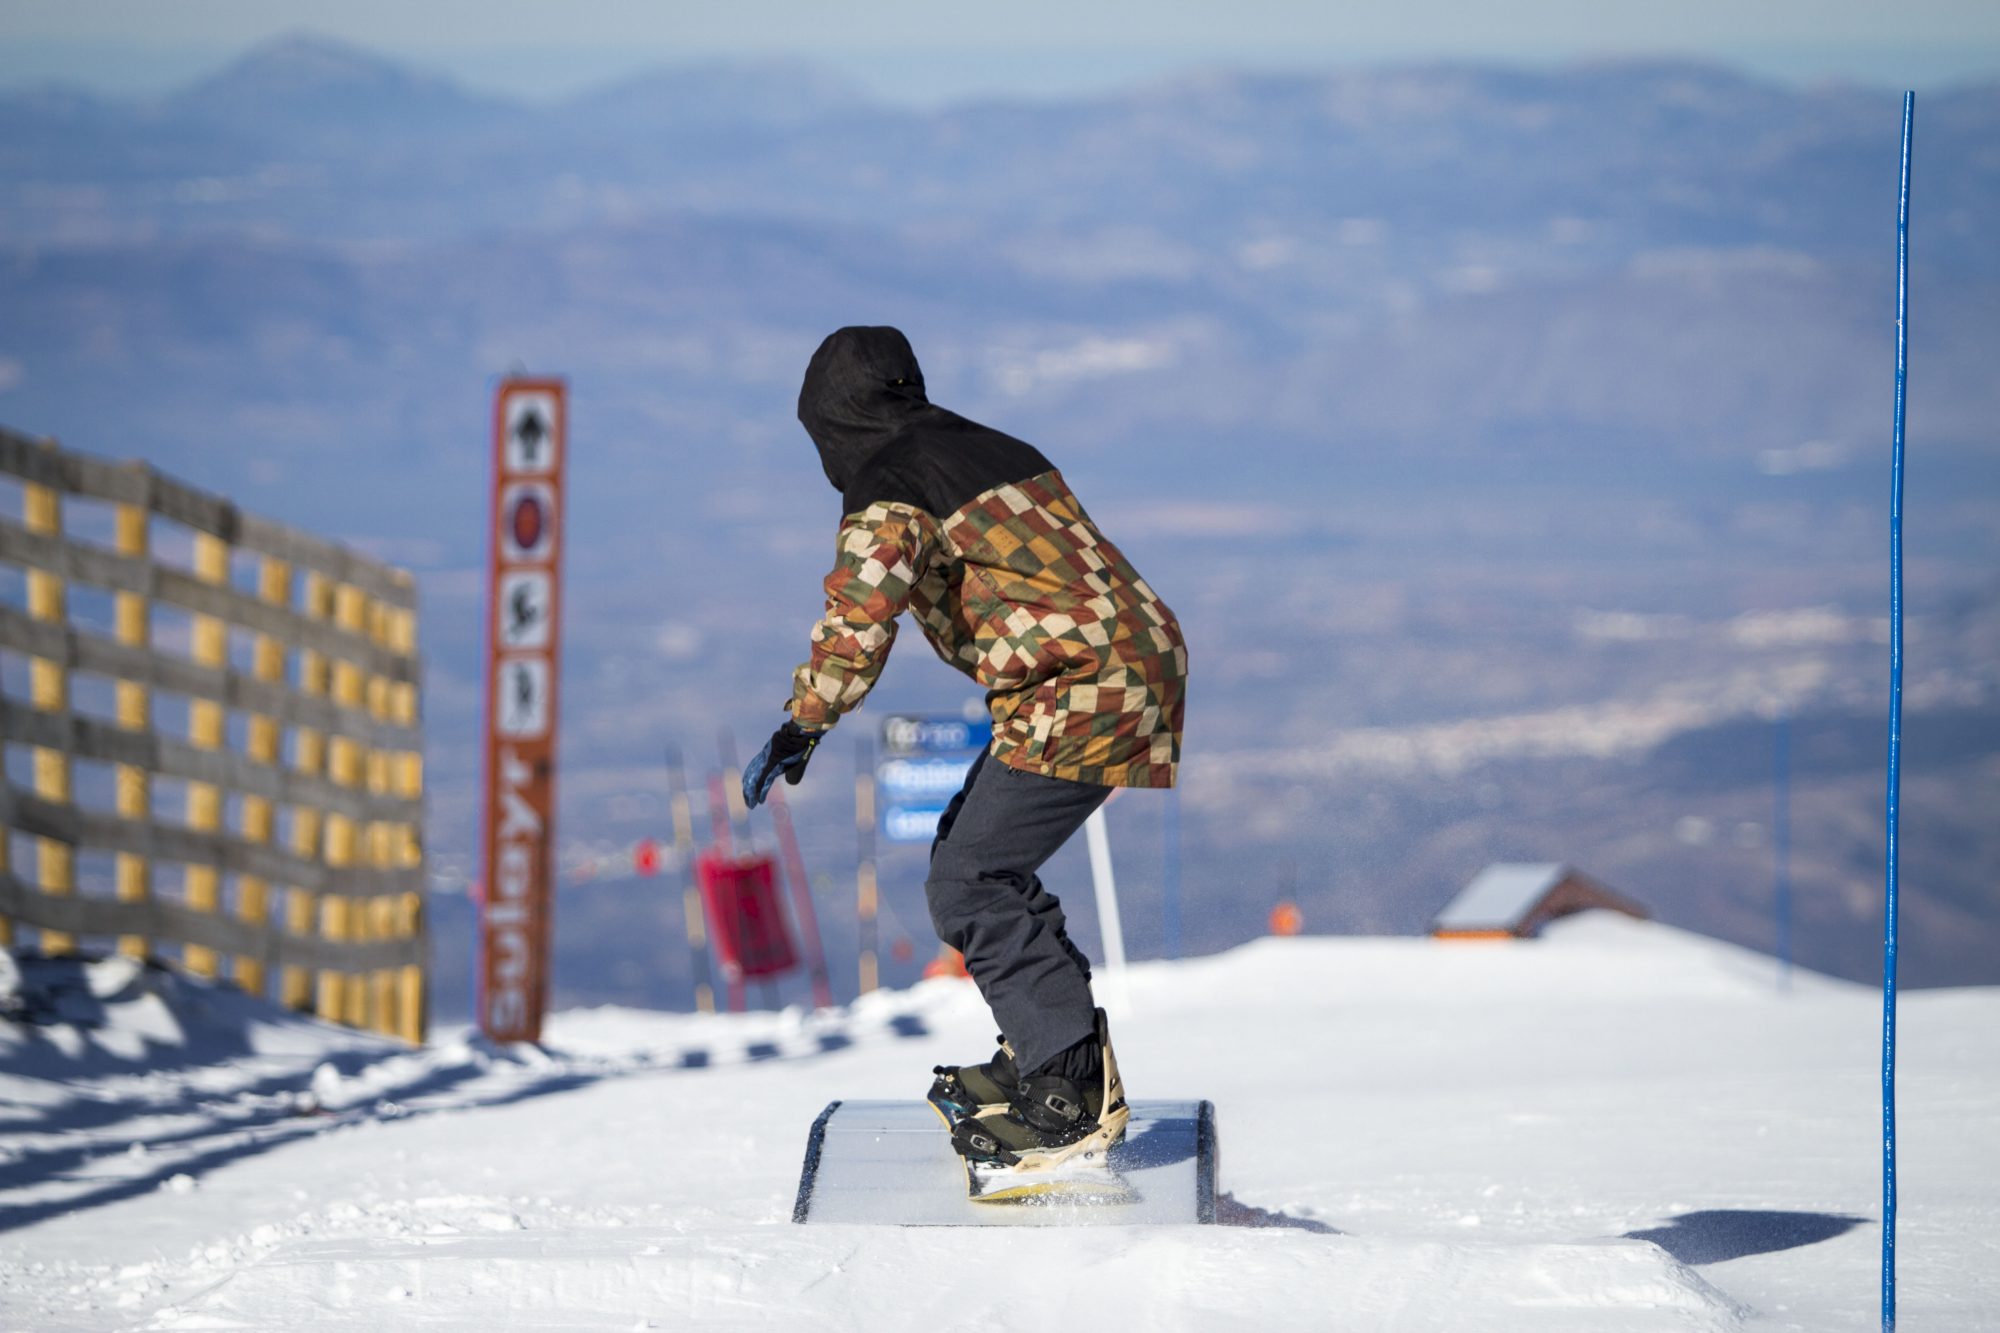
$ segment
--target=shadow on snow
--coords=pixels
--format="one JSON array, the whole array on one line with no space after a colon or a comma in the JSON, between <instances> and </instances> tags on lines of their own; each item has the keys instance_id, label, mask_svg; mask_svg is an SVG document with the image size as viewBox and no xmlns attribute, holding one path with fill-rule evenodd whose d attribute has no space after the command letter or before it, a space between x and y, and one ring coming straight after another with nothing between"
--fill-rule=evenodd
<instances>
[{"instance_id":1,"label":"shadow on snow","mask_svg":"<svg viewBox=\"0 0 2000 1333\"><path fill-rule=\"evenodd\" d=\"M1263 1229L1267 1228L1294 1229L1316 1234L1331 1235L1348 1234L1324 1222L1312 1218L1296 1216L1280 1211L1273 1211L1238 1201L1232 1194L1222 1193L1216 1199L1215 1223L1219 1225Z\"/></svg>"},{"instance_id":2,"label":"shadow on snow","mask_svg":"<svg viewBox=\"0 0 2000 1333\"><path fill-rule=\"evenodd\" d=\"M1702 1265L1807 1246L1840 1236L1868 1219L1839 1214L1787 1211L1721 1209L1689 1212L1671 1218L1662 1226L1626 1233L1626 1238L1653 1242L1682 1264Z\"/></svg>"},{"instance_id":3,"label":"shadow on snow","mask_svg":"<svg viewBox=\"0 0 2000 1333\"><path fill-rule=\"evenodd\" d=\"M60 1197L9 1203L6 1193L57 1183L83 1184L92 1161L126 1159L127 1151L102 1139L27 1150L0 1163L0 1234L57 1216L99 1207L156 1191L177 1174L198 1178L222 1166L328 1130L383 1120L501 1106L570 1091L614 1078L725 1067L733 1061L707 1048L692 1047L592 1069L555 1069L505 1089L440 1106L411 1106L407 1104L441 1096L489 1073L490 1067L470 1064L435 1069L418 1079L389 1088L367 1105L337 1112L304 1108L291 1094L310 1086L310 1070L274 1074L225 1096L266 1102L180 1132L132 1137L150 1149L207 1144L190 1153L176 1153L137 1173L99 1182ZM7 1117L6 1128L17 1133L107 1128L129 1118L198 1113L221 1098L192 1089L172 1098L74 1098ZM742 1062L813 1060L855 1045L855 1038L842 1032L818 1033L809 1049L788 1052L763 1040L741 1047ZM344 1075L357 1074L382 1055L377 1051L330 1052L315 1064L331 1064ZM898 1040L929 1036L929 1028L918 1015L898 1015L883 1029ZM384 1102L397 1108L385 1115Z\"/></svg>"}]
</instances>

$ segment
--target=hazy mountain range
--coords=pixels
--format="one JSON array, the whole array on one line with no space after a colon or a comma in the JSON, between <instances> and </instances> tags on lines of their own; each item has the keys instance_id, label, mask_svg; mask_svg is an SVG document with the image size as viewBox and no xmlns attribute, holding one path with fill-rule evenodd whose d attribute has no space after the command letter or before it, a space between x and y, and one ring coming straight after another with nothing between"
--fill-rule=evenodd
<instances>
[{"instance_id":1,"label":"hazy mountain range","mask_svg":"<svg viewBox=\"0 0 2000 1333\"><path fill-rule=\"evenodd\" d=\"M1445 66L1303 76L1209 71L1088 101L892 110L807 67L674 69L548 107L503 101L326 40L279 42L169 98L137 105L50 87L0 92L0 420L100 453L141 456L272 515L342 535L417 569L423 581L434 866L462 877L471 845L487 393L515 365L571 377L574 422L563 826L572 856L661 830L666 743L708 765L721 724L747 753L772 724L812 616L838 510L791 411L805 356L837 324L893 321L912 334L937 400L1041 444L1183 619L1195 659L1182 824L1185 946L1209 949L1257 932L1275 899L1297 898L1310 929L1414 930L1488 859L1571 860L1679 923L1769 947L1771 715L1793 716L1794 873L1804 960L1866 976L1878 947L1898 98L1880 89L1783 87L1698 64L1608 63L1543 72ZM2000 980L2000 562L2000 250L2000 82L1920 100L1914 186L1905 975L1915 982ZM686 1002L677 892L655 879L566 890L558 987L566 998ZM797 801L836 953L851 948L849 754L829 745ZM1161 799L1138 794L1111 807L1134 948L1160 947ZM969 690L909 638L867 713L962 706ZM464 965L463 903L439 900L443 1006L456 1008ZM918 852L888 864L896 918L922 936ZM1051 869L1084 904L1081 856Z\"/></svg>"}]
</instances>

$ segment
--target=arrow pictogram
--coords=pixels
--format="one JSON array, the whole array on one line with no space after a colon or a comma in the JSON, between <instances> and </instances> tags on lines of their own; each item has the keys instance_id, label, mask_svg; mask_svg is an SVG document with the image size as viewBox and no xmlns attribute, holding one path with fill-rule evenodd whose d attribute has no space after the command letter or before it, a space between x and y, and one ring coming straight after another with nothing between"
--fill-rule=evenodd
<instances>
[{"instance_id":1,"label":"arrow pictogram","mask_svg":"<svg viewBox=\"0 0 2000 1333\"><path fill-rule=\"evenodd\" d=\"M514 434L522 444L524 463L531 466L537 464L539 447L548 434L548 429L535 409L531 406L516 422Z\"/></svg>"}]
</instances>

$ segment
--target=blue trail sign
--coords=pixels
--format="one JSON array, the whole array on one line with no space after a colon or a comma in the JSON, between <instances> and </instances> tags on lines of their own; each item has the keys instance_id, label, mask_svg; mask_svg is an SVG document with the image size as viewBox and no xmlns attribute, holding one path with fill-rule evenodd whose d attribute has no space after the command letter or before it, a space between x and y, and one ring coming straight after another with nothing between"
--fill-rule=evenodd
<instances>
[{"instance_id":1,"label":"blue trail sign","mask_svg":"<svg viewBox=\"0 0 2000 1333\"><path fill-rule=\"evenodd\" d=\"M876 765L876 785L881 794L881 831L892 842L927 842L935 836L937 824L951 797L957 793L979 752L991 742L991 721L947 716L894 715L885 719L882 726L882 751Z\"/></svg>"}]
</instances>

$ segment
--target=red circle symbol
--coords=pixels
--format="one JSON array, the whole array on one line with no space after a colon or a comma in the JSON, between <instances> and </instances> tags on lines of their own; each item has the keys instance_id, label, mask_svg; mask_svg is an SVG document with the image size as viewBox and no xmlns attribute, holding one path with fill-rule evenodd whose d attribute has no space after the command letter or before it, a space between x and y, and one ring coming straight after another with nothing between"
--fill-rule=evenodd
<instances>
[{"instance_id":1,"label":"red circle symbol","mask_svg":"<svg viewBox=\"0 0 2000 1333\"><path fill-rule=\"evenodd\" d=\"M532 493L524 493L516 499L510 519L510 523L514 544L521 551L531 551L541 543L546 527L546 519L543 504L539 496Z\"/></svg>"}]
</instances>

